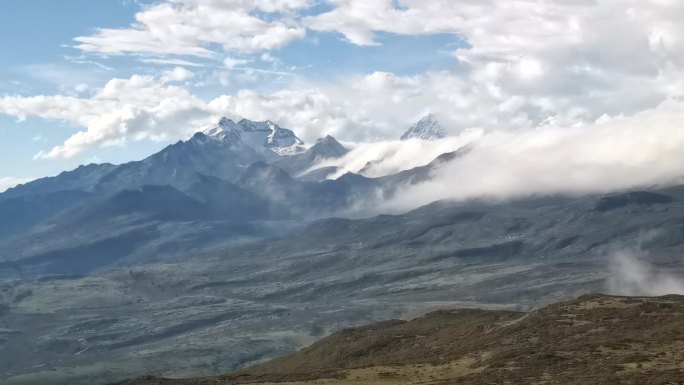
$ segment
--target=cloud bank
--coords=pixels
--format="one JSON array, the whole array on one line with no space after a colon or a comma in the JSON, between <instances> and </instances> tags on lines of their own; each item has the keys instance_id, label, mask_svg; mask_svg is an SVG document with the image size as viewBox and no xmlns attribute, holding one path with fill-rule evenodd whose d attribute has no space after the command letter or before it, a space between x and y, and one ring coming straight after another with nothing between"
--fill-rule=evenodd
<instances>
[{"instance_id":1,"label":"cloud bank","mask_svg":"<svg viewBox=\"0 0 684 385\"><path fill-rule=\"evenodd\" d=\"M416 207L437 200L464 200L482 197L494 199L505 199L532 195L601 193L630 188L672 183L684 176L684 171L681 166L684 162L684 101L671 99L654 108L628 118L600 119L596 123L579 126L554 126L514 131L490 131L470 141L471 147L467 153L436 170L430 182L408 186L387 205L391 207L404 208Z\"/></svg>"},{"instance_id":2,"label":"cloud bank","mask_svg":"<svg viewBox=\"0 0 684 385\"><path fill-rule=\"evenodd\" d=\"M424 141L419 139L383 141L368 143L345 143L350 150L345 156L337 159L325 159L312 167L309 171L317 168L328 167L336 167L337 171L327 176L328 179L335 179L346 173L357 173L369 177L381 177L428 164L441 155L455 151L471 143L482 135L482 131L475 130L464 133L456 137L448 137L433 141Z\"/></svg>"}]
</instances>

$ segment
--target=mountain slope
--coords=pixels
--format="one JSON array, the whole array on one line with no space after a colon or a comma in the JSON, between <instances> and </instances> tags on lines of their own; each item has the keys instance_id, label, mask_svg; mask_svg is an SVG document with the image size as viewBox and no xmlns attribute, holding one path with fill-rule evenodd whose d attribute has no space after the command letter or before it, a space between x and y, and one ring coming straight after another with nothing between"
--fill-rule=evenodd
<instances>
[{"instance_id":1,"label":"mountain slope","mask_svg":"<svg viewBox=\"0 0 684 385\"><path fill-rule=\"evenodd\" d=\"M73 206L93 198L94 194L81 191L63 190L53 192L38 194L33 194L0 200L0 238L15 235L19 235L23 232L30 230L32 227Z\"/></svg>"},{"instance_id":2,"label":"mountain slope","mask_svg":"<svg viewBox=\"0 0 684 385\"><path fill-rule=\"evenodd\" d=\"M128 385L152 385L249 384L287 382L294 385L313 384L454 384L676 384L684 377L684 333L680 330L684 321L684 296L646 297L617 297L601 295L587 295L574 300L555 304L527 313L470 309L437 311L409 321L389 321L341 331L321 340L291 356L278 359L235 373L213 378L180 380L141 379L122 383Z\"/></svg>"},{"instance_id":3,"label":"mountain slope","mask_svg":"<svg viewBox=\"0 0 684 385\"><path fill-rule=\"evenodd\" d=\"M239 140L217 140L202 133L197 133L187 141L180 141L141 161L131 162L122 165L101 178L96 185L98 191L114 191L124 188L135 188L144 185L172 185L179 188L187 187L193 182L196 173L219 177L228 180L234 180L250 164L263 160L263 156Z\"/></svg>"},{"instance_id":4,"label":"mountain slope","mask_svg":"<svg viewBox=\"0 0 684 385\"><path fill-rule=\"evenodd\" d=\"M291 177L286 171L267 163L260 162L252 165L247 168L237 183L241 186L254 192L264 198L282 205L287 205L295 213L306 218L319 217L323 215L332 215L370 197L374 190L381 187L375 180L351 173L346 174L335 180L326 180L318 182L312 182L297 180Z\"/></svg>"},{"instance_id":5,"label":"mountain slope","mask_svg":"<svg viewBox=\"0 0 684 385\"><path fill-rule=\"evenodd\" d=\"M111 164L88 164L90 165L81 166L71 171L65 171L56 176L41 178L12 188L3 193L0 193L0 201L12 198L34 195L46 194L61 191L92 191L102 177L118 167Z\"/></svg>"},{"instance_id":6,"label":"mountain slope","mask_svg":"<svg viewBox=\"0 0 684 385\"><path fill-rule=\"evenodd\" d=\"M414 168L378 178L383 187L385 192L390 195L394 193L399 188L428 181L439 168L452 161L464 155L469 151L469 147L466 146L452 152L446 153L440 155L428 164L423 166L419 166Z\"/></svg>"},{"instance_id":7,"label":"mountain slope","mask_svg":"<svg viewBox=\"0 0 684 385\"><path fill-rule=\"evenodd\" d=\"M83 274L124 261L137 265L152 260L172 257L176 255L228 244L243 237L251 240L272 235L269 229L250 222L261 219L285 219L290 213L251 193L228 182L196 173L194 182L184 193L171 186L150 185L98 197L86 196L90 198L77 203L70 199L71 206L52 216L45 218L34 227L25 230L25 235L0 239L0 262L4 262L7 267L18 270L27 275L46 274ZM25 198L13 198L9 203ZM7 205L0 204L0 212ZM4 266L0 263L0 273Z\"/></svg>"},{"instance_id":8,"label":"mountain slope","mask_svg":"<svg viewBox=\"0 0 684 385\"><path fill-rule=\"evenodd\" d=\"M303 151L302 142L292 131L281 127L272 122L255 122L243 119L237 123L223 117L217 124L201 132L197 132L192 138L168 146L159 152L139 161L133 161L121 165L103 164L93 164L62 173L54 177L43 178L15 187L0 195L0 200L23 196L42 194L66 190L96 192L108 194L124 189L132 189L147 185L171 185L178 188L188 187L194 180L195 172L228 180L234 180L252 163L275 159L283 155L294 154Z\"/></svg>"},{"instance_id":9,"label":"mountain slope","mask_svg":"<svg viewBox=\"0 0 684 385\"><path fill-rule=\"evenodd\" d=\"M211 212L211 217L224 220L230 219L236 222L242 222L261 219L266 220L274 220L288 218L290 214L286 207L282 207L252 191L240 187L228 181L197 173L195 181L184 192L209 208Z\"/></svg>"}]
</instances>

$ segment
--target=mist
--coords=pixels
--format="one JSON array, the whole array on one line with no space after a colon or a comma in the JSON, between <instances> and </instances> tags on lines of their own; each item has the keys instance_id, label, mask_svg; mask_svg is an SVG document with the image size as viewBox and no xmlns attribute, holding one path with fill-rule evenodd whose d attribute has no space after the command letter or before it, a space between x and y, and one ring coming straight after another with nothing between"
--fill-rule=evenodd
<instances>
[{"instance_id":1,"label":"mist","mask_svg":"<svg viewBox=\"0 0 684 385\"><path fill-rule=\"evenodd\" d=\"M655 108L629 117L603 118L592 124L570 127L549 125L529 130L468 131L454 137L432 142L387 142L359 145L344 158L324 165L341 167L338 176L345 172L359 172L369 160L373 162L372 172L365 176L378 176L428 163L441 153L453 151L465 145L469 145L469 151L435 170L428 182L403 186L397 194L382 203L381 210L392 211L408 210L439 200L453 200L484 199L501 200L530 196L559 194L576 195L612 192L627 189L672 184L684 175L684 102L672 99Z\"/></svg>"},{"instance_id":2,"label":"mist","mask_svg":"<svg viewBox=\"0 0 684 385\"><path fill-rule=\"evenodd\" d=\"M459 135L431 141L425 141L417 139L384 141L365 143L343 143L350 151L344 156L340 158L323 160L304 172L305 173L313 169L324 167L337 167L336 171L328 175L328 179L335 179L346 173L356 173L368 177L380 177L396 173L400 171L426 165L442 154L454 151L472 142L482 135L482 130L469 130Z\"/></svg>"},{"instance_id":3,"label":"mist","mask_svg":"<svg viewBox=\"0 0 684 385\"><path fill-rule=\"evenodd\" d=\"M646 256L641 253L633 251L624 250L615 253L611 256L608 269L609 275L606 285L606 288L609 294L629 296L658 296L670 294L679 294L684 295L684 277L679 277L672 274L660 271L650 264L645 261Z\"/></svg>"}]
</instances>

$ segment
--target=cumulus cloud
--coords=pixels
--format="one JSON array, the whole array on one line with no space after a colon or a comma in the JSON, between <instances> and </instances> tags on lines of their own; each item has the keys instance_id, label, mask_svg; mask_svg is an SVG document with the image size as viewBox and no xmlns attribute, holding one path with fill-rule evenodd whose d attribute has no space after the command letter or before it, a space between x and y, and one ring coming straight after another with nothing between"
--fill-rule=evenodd
<instances>
[{"instance_id":1,"label":"cumulus cloud","mask_svg":"<svg viewBox=\"0 0 684 385\"><path fill-rule=\"evenodd\" d=\"M335 0L333 10L304 19L310 29L340 32L352 42L360 45L375 44L375 32L386 32L410 35L420 34L453 33L463 38L468 44L453 51L460 63L453 70L403 77L377 72L356 80L353 87L339 89L339 93L347 93L343 99L372 119L391 120L390 111L416 113L417 109L429 108L449 118L454 129L478 127L487 128L528 128L550 123L571 125L580 122L591 122L605 114L612 116L632 114L656 106L668 97L683 95L684 25L678 21L684 16L684 3L666 0L645 2L630 0L596 2L555 0L549 1L527 0L512 1L386 0L370 2L359 0ZM353 101L362 101L370 105L356 105Z\"/></svg>"},{"instance_id":2,"label":"cumulus cloud","mask_svg":"<svg viewBox=\"0 0 684 385\"><path fill-rule=\"evenodd\" d=\"M361 45L375 44L375 32L386 32L408 35L450 33L463 37L470 46L456 51L459 59L472 63L514 63L521 75L533 77L542 74L547 66L574 57L573 63L590 65L598 63L624 70L652 73L654 61L681 61L681 34L683 26L678 22L684 11L684 5L677 1L665 0L648 1L624 0L595 2L591 1L539 0L463 0L456 2L449 0L381 0L370 2L362 0L330 0L334 7L329 11L305 18L305 25L314 30L340 32L351 42ZM632 54L645 52L653 54L638 57ZM602 54L606 48L612 50L611 55ZM550 53L560 54L554 60ZM629 63L623 62L625 57L631 58ZM612 45L627 41L631 44Z\"/></svg>"},{"instance_id":3,"label":"cumulus cloud","mask_svg":"<svg viewBox=\"0 0 684 385\"><path fill-rule=\"evenodd\" d=\"M271 93L260 93L248 90L242 90L234 95L225 95L217 98L209 103L211 109L224 112L229 115L245 117L254 120L273 120L286 127L293 128L298 136L309 142L327 134L344 134L344 131L350 129L351 122L349 117L341 106L334 103L328 96L318 89L305 89L298 90L284 90Z\"/></svg>"},{"instance_id":4,"label":"cumulus cloud","mask_svg":"<svg viewBox=\"0 0 684 385\"><path fill-rule=\"evenodd\" d=\"M170 70L165 71L161 78L162 83L175 82L181 82L189 79L193 77L194 73L182 67L176 67Z\"/></svg>"},{"instance_id":5,"label":"cumulus cloud","mask_svg":"<svg viewBox=\"0 0 684 385\"><path fill-rule=\"evenodd\" d=\"M234 50L248 52L277 48L306 35L305 29L296 22L292 12L296 10L309 7L308 0L260 0L256 1L234 0L168 0L146 7L135 15L136 22L128 28L120 29L99 29L95 35L76 37L76 47L82 51L113 55L130 53L152 55L185 55L201 57L212 57L216 53L210 45L219 45L226 51ZM256 16L260 13L276 13L279 17Z\"/></svg>"},{"instance_id":6,"label":"cumulus cloud","mask_svg":"<svg viewBox=\"0 0 684 385\"><path fill-rule=\"evenodd\" d=\"M37 154L35 158L68 158L88 149L125 143L129 139L137 140L146 139L160 140L173 139L186 136L197 127L217 118L216 113L208 108L207 103L189 93L186 89L167 84L150 76L135 75L128 79L113 79L88 98L59 95L51 96L42 95L29 97L5 96L0 98L0 112L21 119L31 116L70 122L85 128L67 139L63 144L48 151Z\"/></svg>"},{"instance_id":7,"label":"cumulus cloud","mask_svg":"<svg viewBox=\"0 0 684 385\"><path fill-rule=\"evenodd\" d=\"M286 127L292 127L306 142L312 142L317 138L326 134L342 134L346 131L353 132L351 120L340 106L333 103L329 97L317 89L287 90L264 94L248 90L239 91L234 95L224 95L208 101L194 95L185 88L170 83L187 80L193 73L177 66L158 77L135 75L127 79L112 79L89 97L79 97L67 95L9 96L0 97L0 113L17 117L22 120L30 116L69 122L85 128L69 138L61 145L36 155L37 159L67 158L87 150L101 147L124 144L129 140L157 140L182 139L222 116L242 117L255 120L273 120Z\"/></svg>"},{"instance_id":8,"label":"cumulus cloud","mask_svg":"<svg viewBox=\"0 0 684 385\"><path fill-rule=\"evenodd\" d=\"M680 277L660 271L645 261L647 256L642 253L626 250L615 253L611 256L609 266L609 276L606 284L608 292L616 295L637 296L641 295L650 296L658 296L670 294L677 294L684 295L684 277Z\"/></svg>"}]
</instances>

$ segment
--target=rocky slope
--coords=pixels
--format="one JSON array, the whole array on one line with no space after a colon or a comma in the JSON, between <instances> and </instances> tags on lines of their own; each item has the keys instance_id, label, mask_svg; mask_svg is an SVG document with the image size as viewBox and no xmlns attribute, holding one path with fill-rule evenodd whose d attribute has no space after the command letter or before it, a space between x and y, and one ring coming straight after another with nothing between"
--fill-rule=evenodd
<instances>
[{"instance_id":1,"label":"rocky slope","mask_svg":"<svg viewBox=\"0 0 684 385\"><path fill-rule=\"evenodd\" d=\"M196 385L288 383L293 384L581 384L679 384L684 376L684 296L646 297L619 297L600 295L587 295L574 300L555 304L527 313L470 309L436 311L410 321L388 321L341 331L319 341L295 354L230 374L211 378L168 380L148 378L125 382L124 385Z\"/></svg>"}]
</instances>

